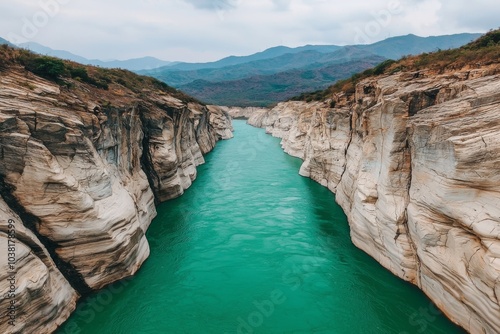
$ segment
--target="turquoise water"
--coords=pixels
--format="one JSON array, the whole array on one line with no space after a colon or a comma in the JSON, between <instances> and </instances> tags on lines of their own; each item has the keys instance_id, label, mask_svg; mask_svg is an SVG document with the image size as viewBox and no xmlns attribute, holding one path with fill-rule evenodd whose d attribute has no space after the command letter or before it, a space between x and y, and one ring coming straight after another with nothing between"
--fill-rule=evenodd
<instances>
[{"instance_id":1,"label":"turquoise water","mask_svg":"<svg viewBox=\"0 0 500 334\"><path fill-rule=\"evenodd\" d=\"M58 333L354 333L464 333L446 319L417 288L395 277L367 255L352 245L345 215L334 201L334 195L316 183L297 174L301 161L283 153L277 139L264 134L263 130L250 127L242 121L235 121L235 139L218 143L217 148L206 157L207 163L199 167L198 179L182 197L158 206L158 214L147 234L152 254L135 277L115 284L86 299Z\"/></svg>"}]
</instances>

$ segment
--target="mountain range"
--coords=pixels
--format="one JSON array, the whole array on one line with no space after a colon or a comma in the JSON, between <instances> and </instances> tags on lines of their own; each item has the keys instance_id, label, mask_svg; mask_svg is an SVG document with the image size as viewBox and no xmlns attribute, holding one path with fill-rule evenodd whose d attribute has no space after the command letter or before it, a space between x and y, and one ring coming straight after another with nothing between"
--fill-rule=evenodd
<instances>
[{"instance_id":1,"label":"mountain range","mask_svg":"<svg viewBox=\"0 0 500 334\"><path fill-rule=\"evenodd\" d=\"M15 45L4 39L0 37L0 45L1 45L5 44L10 46L12 47L16 46Z\"/></svg>"},{"instance_id":2,"label":"mountain range","mask_svg":"<svg viewBox=\"0 0 500 334\"><path fill-rule=\"evenodd\" d=\"M164 61L153 57L146 57L124 60L112 60L106 61L95 59L88 59L64 50L56 50L34 42L22 43L15 45L0 37L0 44L7 44L11 46L15 46L29 50L39 54L50 56L73 61L86 65L90 65L108 68L120 68L135 71L147 69L152 69L164 66L175 65L177 62Z\"/></svg>"},{"instance_id":3,"label":"mountain range","mask_svg":"<svg viewBox=\"0 0 500 334\"><path fill-rule=\"evenodd\" d=\"M55 50L34 42L18 44L17 47L25 48L40 54L71 60L82 64L98 66L106 68L121 68L154 77L206 103L221 105L244 106L268 106L306 92L325 89L336 81L347 78L353 74L372 67L387 59L398 59L406 55L412 55L459 47L481 36L481 34L462 33L453 35L421 37L412 34L389 38L373 44L340 46L336 45L308 45L292 48L284 46L276 46L254 54L245 56L230 56L213 62L199 63L174 62L161 60L153 57L146 57L134 59L105 61L85 58L63 50ZM7 40L0 38L0 44L11 44Z\"/></svg>"},{"instance_id":4,"label":"mountain range","mask_svg":"<svg viewBox=\"0 0 500 334\"><path fill-rule=\"evenodd\" d=\"M328 45L310 45L294 48L279 46L249 56L239 57L228 57L215 62L204 63L180 63L151 70L138 71L139 73L152 76L207 103L222 105L253 106L266 106L288 99L301 93L324 89L337 80L348 78L353 74L370 68L387 59L398 59L406 55L411 55L459 47L481 36L482 35L465 33L444 36L420 37L412 34L390 38L373 44L344 46Z\"/></svg>"}]
</instances>

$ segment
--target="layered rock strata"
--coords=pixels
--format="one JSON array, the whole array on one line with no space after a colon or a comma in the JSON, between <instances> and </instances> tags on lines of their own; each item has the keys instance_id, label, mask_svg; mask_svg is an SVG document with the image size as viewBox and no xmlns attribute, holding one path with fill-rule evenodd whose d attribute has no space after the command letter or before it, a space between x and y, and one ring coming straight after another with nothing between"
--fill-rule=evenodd
<instances>
[{"instance_id":1,"label":"layered rock strata","mask_svg":"<svg viewBox=\"0 0 500 334\"><path fill-rule=\"evenodd\" d=\"M234 107L220 106L218 107L230 114L233 119L247 119L253 115L253 114L265 112L268 108L250 107Z\"/></svg>"},{"instance_id":2,"label":"layered rock strata","mask_svg":"<svg viewBox=\"0 0 500 334\"><path fill-rule=\"evenodd\" d=\"M304 160L299 174L315 180L336 193L336 200L347 214L353 243L366 252L396 275L415 284L425 292L450 319L472 333L500 333L500 74L497 66L439 74L424 71L397 74L366 79L357 85L354 96L339 94L324 102L285 102L270 110L260 110L250 114L249 123L262 128L274 136L282 138L282 147L288 153Z\"/></svg>"},{"instance_id":3,"label":"layered rock strata","mask_svg":"<svg viewBox=\"0 0 500 334\"><path fill-rule=\"evenodd\" d=\"M159 89L143 91L140 97L113 83L107 92L74 80L71 89L63 88L18 68L13 67L0 72L0 240L1 254L6 254L9 244L9 234L15 233L13 253L15 265L15 280L10 284L9 258L5 255L0 256L0 307L2 314L0 333L51 333L68 317L80 296L135 273L150 254L145 232L156 214L155 203L180 196L196 177L196 166L204 162L203 155L213 148L217 140L231 137L230 121L223 110L180 100ZM15 323L9 324L4 316L12 300L16 300ZM15 296L9 299L10 286L15 287Z\"/></svg>"}]
</instances>

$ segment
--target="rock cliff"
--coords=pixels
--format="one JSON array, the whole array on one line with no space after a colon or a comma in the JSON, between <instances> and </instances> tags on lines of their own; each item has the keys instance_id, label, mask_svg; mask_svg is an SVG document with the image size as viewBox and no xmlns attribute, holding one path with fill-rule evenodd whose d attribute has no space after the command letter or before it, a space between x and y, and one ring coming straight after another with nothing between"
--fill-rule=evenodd
<instances>
[{"instance_id":1,"label":"rock cliff","mask_svg":"<svg viewBox=\"0 0 500 334\"><path fill-rule=\"evenodd\" d=\"M268 109L265 108L253 107L235 107L219 106L219 109L220 108L226 112L231 114L232 119L247 119L252 116L250 115L257 114L263 112L264 112Z\"/></svg>"},{"instance_id":2,"label":"rock cliff","mask_svg":"<svg viewBox=\"0 0 500 334\"><path fill-rule=\"evenodd\" d=\"M288 153L304 160L299 174L315 180L336 193L336 200L347 214L353 243L369 254L394 274L416 285L423 290L450 319L472 333L500 333L500 66L496 64L436 73L429 70L414 71L371 77L358 83L352 96L342 93L335 94L328 100L316 102L284 102L269 110L253 111L248 122L253 125L266 128L267 132L282 139L282 147Z\"/></svg>"},{"instance_id":3,"label":"rock cliff","mask_svg":"<svg viewBox=\"0 0 500 334\"><path fill-rule=\"evenodd\" d=\"M2 317L0 333L51 333L69 316L80 296L135 273L150 254L145 232L156 214L155 203L180 196L196 177L196 166L204 162L203 155L213 148L217 140L231 137L231 125L226 113L216 107L206 107L167 89L157 82L135 76L128 72L110 70L109 74L126 76L119 83L111 81L106 89L101 89L77 79L66 78L57 83L38 77L7 58L0 66L0 252L0 306ZM130 85L128 77L138 80L142 86ZM11 304L16 304L10 315L5 313Z\"/></svg>"}]
</instances>

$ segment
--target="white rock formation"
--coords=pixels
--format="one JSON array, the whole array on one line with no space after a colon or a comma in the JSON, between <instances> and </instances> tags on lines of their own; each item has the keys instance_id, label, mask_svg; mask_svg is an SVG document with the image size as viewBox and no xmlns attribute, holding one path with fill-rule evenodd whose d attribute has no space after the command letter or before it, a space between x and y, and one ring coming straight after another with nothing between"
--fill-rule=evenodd
<instances>
[{"instance_id":1,"label":"white rock formation","mask_svg":"<svg viewBox=\"0 0 500 334\"><path fill-rule=\"evenodd\" d=\"M357 85L354 97L339 95L328 101L308 103L302 102L286 102L269 111L254 112L249 119L249 124L266 128L267 132L281 139L285 151L304 160L299 174L312 178L336 193L336 200L347 214L353 242L396 275L419 286L451 320L473 333L500 333L500 138L500 76L496 67L436 75L425 72L405 73L367 79Z\"/></svg>"},{"instance_id":2,"label":"white rock formation","mask_svg":"<svg viewBox=\"0 0 500 334\"><path fill-rule=\"evenodd\" d=\"M9 218L16 221L17 304L16 326L12 327L1 318L0 333L51 333L72 313L78 296L134 274L150 254L145 232L156 214L155 203L181 195L196 177L196 166L204 162L203 155L213 148L217 140L231 137L230 119L222 110L182 101L159 90L149 90L141 96L123 90L123 86L111 85L108 92L74 81L74 89L60 89L58 85L39 78L19 68L11 67L0 72L0 240L1 254L5 254ZM6 278L6 255L0 258L0 308L5 311L10 300L5 297L10 288Z\"/></svg>"},{"instance_id":3,"label":"white rock formation","mask_svg":"<svg viewBox=\"0 0 500 334\"><path fill-rule=\"evenodd\" d=\"M222 110L229 114L232 118L237 119L246 119L250 118L253 114L258 113L265 112L269 110L267 108L253 107L235 107L219 106Z\"/></svg>"},{"instance_id":4,"label":"white rock formation","mask_svg":"<svg viewBox=\"0 0 500 334\"><path fill-rule=\"evenodd\" d=\"M70 314L76 307L76 301L79 296L60 272L46 248L31 231L24 226L19 216L10 209L2 199L0 199L0 247L1 251L0 262L0 304L2 317L0 327L2 333L51 333L68 318ZM30 318L36 314L36 323ZM7 255L14 257L9 260Z\"/></svg>"}]
</instances>

